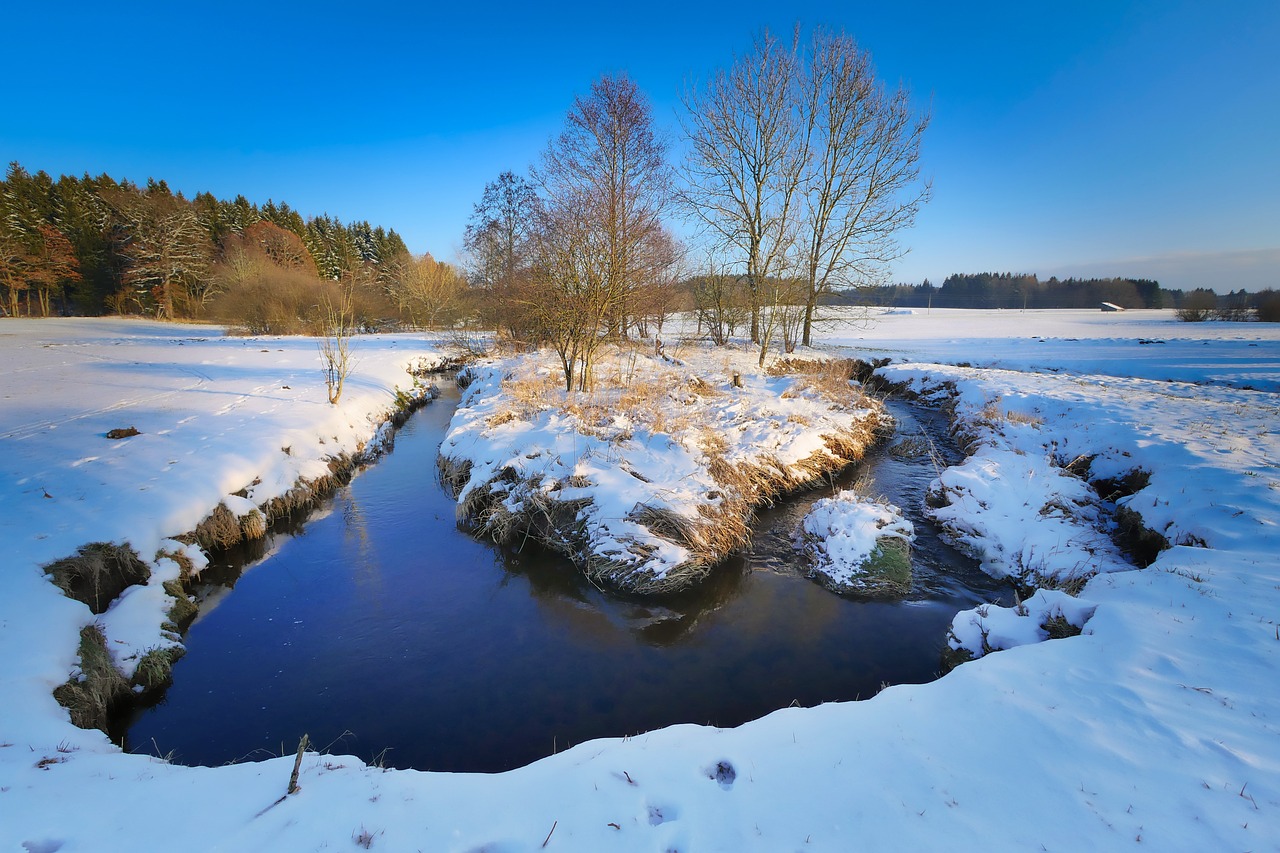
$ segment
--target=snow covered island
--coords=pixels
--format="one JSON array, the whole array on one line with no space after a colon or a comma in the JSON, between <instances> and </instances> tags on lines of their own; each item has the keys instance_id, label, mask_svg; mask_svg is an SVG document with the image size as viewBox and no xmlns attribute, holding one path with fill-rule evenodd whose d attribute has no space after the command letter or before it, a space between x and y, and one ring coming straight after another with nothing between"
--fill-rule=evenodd
<instances>
[{"instance_id":1,"label":"snow covered island","mask_svg":"<svg viewBox=\"0 0 1280 853\"><path fill-rule=\"evenodd\" d=\"M890 422L879 402L862 394L844 361L779 360L768 373L754 370L749 352L692 345L662 356L620 352L598 366L594 392L567 395L549 359L526 354L471 368L467 391L440 453L443 473L458 495L460 517L475 529L503 541L530 536L571 556L594 582L638 593L673 592L695 583L748 539L752 509L780 495L811 484L859 459Z\"/></svg>"}]
</instances>

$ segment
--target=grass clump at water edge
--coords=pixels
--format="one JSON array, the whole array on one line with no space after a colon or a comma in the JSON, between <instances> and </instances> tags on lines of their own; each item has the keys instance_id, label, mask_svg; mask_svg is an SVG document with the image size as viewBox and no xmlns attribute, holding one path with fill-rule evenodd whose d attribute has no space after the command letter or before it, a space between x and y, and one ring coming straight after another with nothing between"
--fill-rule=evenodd
<instances>
[{"instance_id":1,"label":"grass clump at water edge","mask_svg":"<svg viewBox=\"0 0 1280 853\"><path fill-rule=\"evenodd\" d=\"M79 647L79 673L55 689L53 695L58 702L69 710L72 723L81 728L96 728L106 730L109 718L114 708L130 696L130 686L128 681L111 660L103 633L97 625L88 625L81 629Z\"/></svg>"},{"instance_id":2,"label":"grass clump at water edge","mask_svg":"<svg viewBox=\"0 0 1280 853\"><path fill-rule=\"evenodd\" d=\"M80 548L75 555L55 561L44 567L52 582L68 596L85 604L96 614L104 613L112 601L131 585L145 583L150 577L150 570L129 545L117 545L113 543L91 543Z\"/></svg>"}]
</instances>

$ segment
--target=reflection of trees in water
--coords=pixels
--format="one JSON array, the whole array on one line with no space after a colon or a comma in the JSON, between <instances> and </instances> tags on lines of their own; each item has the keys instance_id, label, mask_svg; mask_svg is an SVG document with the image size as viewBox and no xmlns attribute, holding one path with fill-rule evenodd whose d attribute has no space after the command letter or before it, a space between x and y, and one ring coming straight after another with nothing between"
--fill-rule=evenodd
<instances>
[{"instance_id":1,"label":"reflection of trees in water","mask_svg":"<svg viewBox=\"0 0 1280 853\"><path fill-rule=\"evenodd\" d=\"M352 567L351 577L353 582L369 600L379 604L383 603L382 589L384 580L378 555L378 550L371 536L366 515L357 501L354 490L344 489L342 510L343 518L344 544L355 551L347 558Z\"/></svg>"}]
</instances>

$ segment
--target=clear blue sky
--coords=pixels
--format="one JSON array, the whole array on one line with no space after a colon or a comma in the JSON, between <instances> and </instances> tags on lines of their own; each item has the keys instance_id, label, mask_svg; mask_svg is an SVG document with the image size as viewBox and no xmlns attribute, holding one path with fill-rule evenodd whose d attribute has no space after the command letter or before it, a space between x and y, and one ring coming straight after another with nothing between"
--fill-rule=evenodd
<instances>
[{"instance_id":1,"label":"clear blue sky","mask_svg":"<svg viewBox=\"0 0 1280 853\"><path fill-rule=\"evenodd\" d=\"M36 172L165 178L175 190L288 202L307 216L322 213L396 228L414 251L449 259L460 249L462 230L484 184L506 169L524 171L558 128L572 99L602 73L626 71L642 86L677 145L679 97L684 84L728 64L761 26L788 33L796 21L846 29L872 54L883 79L906 82L933 116L922 158L935 195L904 239L912 251L893 271L896 281L942 280L948 273L1005 270L1052 275L1147 275L1174 287L1280 287L1280 1L1038 3L757 2L592 4L412 3L58 3L21 2L6 10L0 65L8 93L0 113L0 156Z\"/></svg>"}]
</instances>

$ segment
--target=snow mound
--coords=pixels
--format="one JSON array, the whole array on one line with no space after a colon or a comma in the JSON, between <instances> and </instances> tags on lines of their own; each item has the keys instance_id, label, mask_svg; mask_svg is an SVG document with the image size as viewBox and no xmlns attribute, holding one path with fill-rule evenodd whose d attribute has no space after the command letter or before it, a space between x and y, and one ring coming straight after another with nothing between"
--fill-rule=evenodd
<instances>
[{"instance_id":1,"label":"snow mound","mask_svg":"<svg viewBox=\"0 0 1280 853\"><path fill-rule=\"evenodd\" d=\"M883 590L899 590L910 587L909 547L915 536L913 526L894 505L864 498L852 491L843 491L833 497L822 499L815 503L802 522L799 543L811 562L812 572L825 586L838 592L865 592Z\"/></svg>"}]
</instances>

